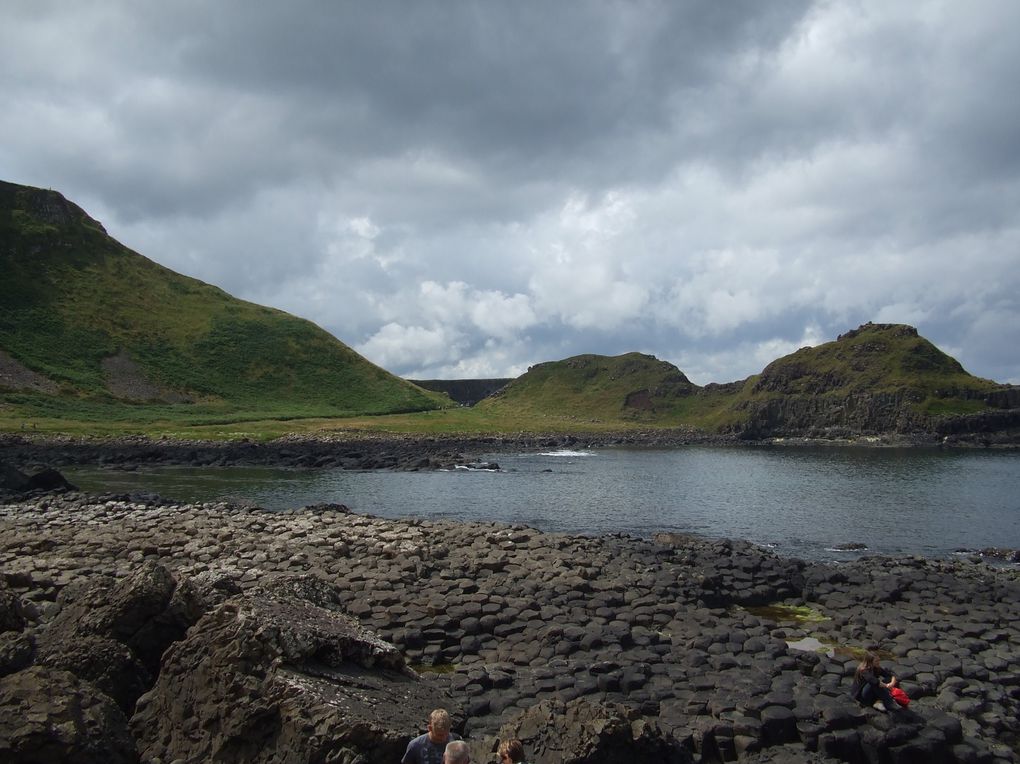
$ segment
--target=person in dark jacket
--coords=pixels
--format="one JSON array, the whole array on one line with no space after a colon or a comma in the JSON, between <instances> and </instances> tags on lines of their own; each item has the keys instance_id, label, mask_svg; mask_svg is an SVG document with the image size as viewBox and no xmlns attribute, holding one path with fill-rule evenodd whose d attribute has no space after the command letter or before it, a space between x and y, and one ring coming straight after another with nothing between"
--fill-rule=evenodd
<instances>
[{"instance_id":1,"label":"person in dark jacket","mask_svg":"<svg viewBox=\"0 0 1020 764\"><path fill-rule=\"evenodd\" d=\"M899 706L893 699L889 690L897 685L897 679L889 670L882 667L878 655L869 651L865 655L855 671L853 688L851 694L853 698L863 705L873 705L876 709L884 711L899 710Z\"/></svg>"}]
</instances>

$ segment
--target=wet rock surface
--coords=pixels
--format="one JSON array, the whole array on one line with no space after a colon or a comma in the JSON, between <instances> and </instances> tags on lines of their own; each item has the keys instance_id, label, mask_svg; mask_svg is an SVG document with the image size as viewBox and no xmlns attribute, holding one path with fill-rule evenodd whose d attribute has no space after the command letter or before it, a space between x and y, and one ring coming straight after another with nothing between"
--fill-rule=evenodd
<instances>
[{"instance_id":1,"label":"wet rock surface","mask_svg":"<svg viewBox=\"0 0 1020 764\"><path fill-rule=\"evenodd\" d=\"M679 761L1017 761L1020 690L1020 574L1015 567L994 567L982 562L869 557L836 566L781 558L745 542L664 533L653 539L545 534L520 526L416 520L392 521L354 515L337 506L276 514L243 507L107 500L67 493L0 506L0 614L15 612L0 644L0 666L9 654L7 680L29 681L36 671L68 674L129 719L141 760L394 761L433 705L447 705L477 754L487 751L500 731L529 736L535 760L601 761L647 751ZM913 700L908 710L886 714L856 705L847 695L856 659L849 650L875 646ZM760 605L809 605L822 621L792 621ZM75 639L86 659L53 659L54 643ZM138 681L107 684L92 669L104 662ZM792 649L788 644L809 636L829 647L829 654ZM278 758L256 759L249 741L253 735ZM107 695L125 684L135 688L115 699Z\"/></svg>"}]
</instances>

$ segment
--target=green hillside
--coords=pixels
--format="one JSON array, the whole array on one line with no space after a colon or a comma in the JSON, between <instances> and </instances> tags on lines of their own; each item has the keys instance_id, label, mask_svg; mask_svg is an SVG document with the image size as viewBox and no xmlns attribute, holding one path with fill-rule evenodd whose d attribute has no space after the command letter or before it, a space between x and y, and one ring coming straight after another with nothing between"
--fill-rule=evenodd
<instances>
[{"instance_id":1,"label":"green hillside","mask_svg":"<svg viewBox=\"0 0 1020 764\"><path fill-rule=\"evenodd\" d=\"M816 347L806 347L770 363L760 374L749 378L735 392L732 400L713 415L714 428L752 438L782 436L817 436L922 432L935 430L940 419L961 417L1006 406L1005 386L968 374L959 363L919 335L916 329L907 325L869 323Z\"/></svg>"},{"instance_id":2,"label":"green hillside","mask_svg":"<svg viewBox=\"0 0 1020 764\"><path fill-rule=\"evenodd\" d=\"M537 364L495 396L481 401L475 408L488 413L516 413L529 418L537 416L582 418L589 420L642 420L675 419L689 408L690 398L698 390L675 365L639 353L630 353L618 356L581 355L559 361Z\"/></svg>"},{"instance_id":3,"label":"green hillside","mask_svg":"<svg viewBox=\"0 0 1020 764\"><path fill-rule=\"evenodd\" d=\"M532 421L537 417L601 423L615 421L665 427L685 426L746 437L817 436L923 431L932 429L936 419L974 414L1006 406L1005 386L969 375L958 362L921 337L912 326L868 323L827 344L803 348L768 365L761 373L741 382L695 386L675 366L637 352L615 357L584 355L534 366L494 398L483 401L476 407L487 414Z\"/></svg>"},{"instance_id":4,"label":"green hillside","mask_svg":"<svg viewBox=\"0 0 1020 764\"><path fill-rule=\"evenodd\" d=\"M283 312L237 300L214 286L177 274L124 247L107 235L102 226L56 192L0 182L0 348L8 374L0 379L0 394L6 405L35 416L107 417L217 416L258 414L275 417L377 414L438 408L447 399L408 383L375 366L316 325Z\"/></svg>"},{"instance_id":5,"label":"green hillside","mask_svg":"<svg viewBox=\"0 0 1020 764\"><path fill-rule=\"evenodd\" d=\"M760 401L779 396L815 396L844 397L861 394L902 396L914 404L919 413L965 413L985 406L984 397L1003 386L994 382L972 376L953 358L919 335L915 328L907 325L869 323L842 335L837 340L814 347L805 347L768 365L759 376L749 378L741 397L741 401Z\"/></svg>"}]
</instances>

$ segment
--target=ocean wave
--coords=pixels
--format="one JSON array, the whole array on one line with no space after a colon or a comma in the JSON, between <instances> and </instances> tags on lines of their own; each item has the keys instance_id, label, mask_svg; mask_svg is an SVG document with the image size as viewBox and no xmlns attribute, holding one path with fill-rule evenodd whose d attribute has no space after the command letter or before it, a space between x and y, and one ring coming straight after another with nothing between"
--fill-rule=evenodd
<instances>
[{"instance_id":1,"label":"ocean wave","mask_svg":"<svg viewBox=\"0 0 1020 764\"><path fill-rule=\"evenodd\" d=\"M564 449L555 451L538 453L540 456L559 457L584 457L597 455L592 451L582 451L568 450Z\"/></svg>"}]
</instances>

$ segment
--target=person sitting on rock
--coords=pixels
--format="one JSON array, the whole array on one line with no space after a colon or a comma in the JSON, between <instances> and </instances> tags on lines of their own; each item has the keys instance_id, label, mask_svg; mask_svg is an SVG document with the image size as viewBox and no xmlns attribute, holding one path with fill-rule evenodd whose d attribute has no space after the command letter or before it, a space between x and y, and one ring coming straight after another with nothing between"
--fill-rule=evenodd
<instances>
[{"instance_id":1,"label":"person sitting on rock","mask_svg":"<svg viewBox=\"0 0 1020 764\"><path fill-rule=\"evenodd\" d=\"M889 670L882 667L878 656L875 652L868 651L856 669L854 677L854 682L851 694L853 698L863 705L872 705L877 709L882 711L897 710L900 708L890 695L890 688L897 686L897 679Z\"/></svg>"},{"instance_id":2,"label":"person sitting on rock","mask_svg":"<svg viewBox=\"0 0 1020 764\"><path fill-rule=\"evenodd\" d=\"M511 738L500 743L497 749L497 754L500 764L525 764L526 760L525 758L523 745L519 739Z\"/></svg>"},{"instance_id":3,"label":"person sitting on rock","mask_svg":"<svg viewBox=\"0 0 1020 764\"><path fill-rule=\"evenodd\" d=\"M458 740L456 741L451 741L446 747L443 760L443 764L470 764L470 752L467 744L462 741Z\"/></svg>"},{"instance_id":4,"label":"person sitting on rock","mask_svg":"<svg viewBox=\"0 0 1020 764\"><path fill-rule=\"evenodd\" d=\"M450 741L460 741L459 736L450 732L451 722L449 714L446 710L440 708L432 711L430 715L426 733L412 739L409 743L405 753L401 760L401 764L444 764L444 754Z\"/></svg>"}]
</instances>

